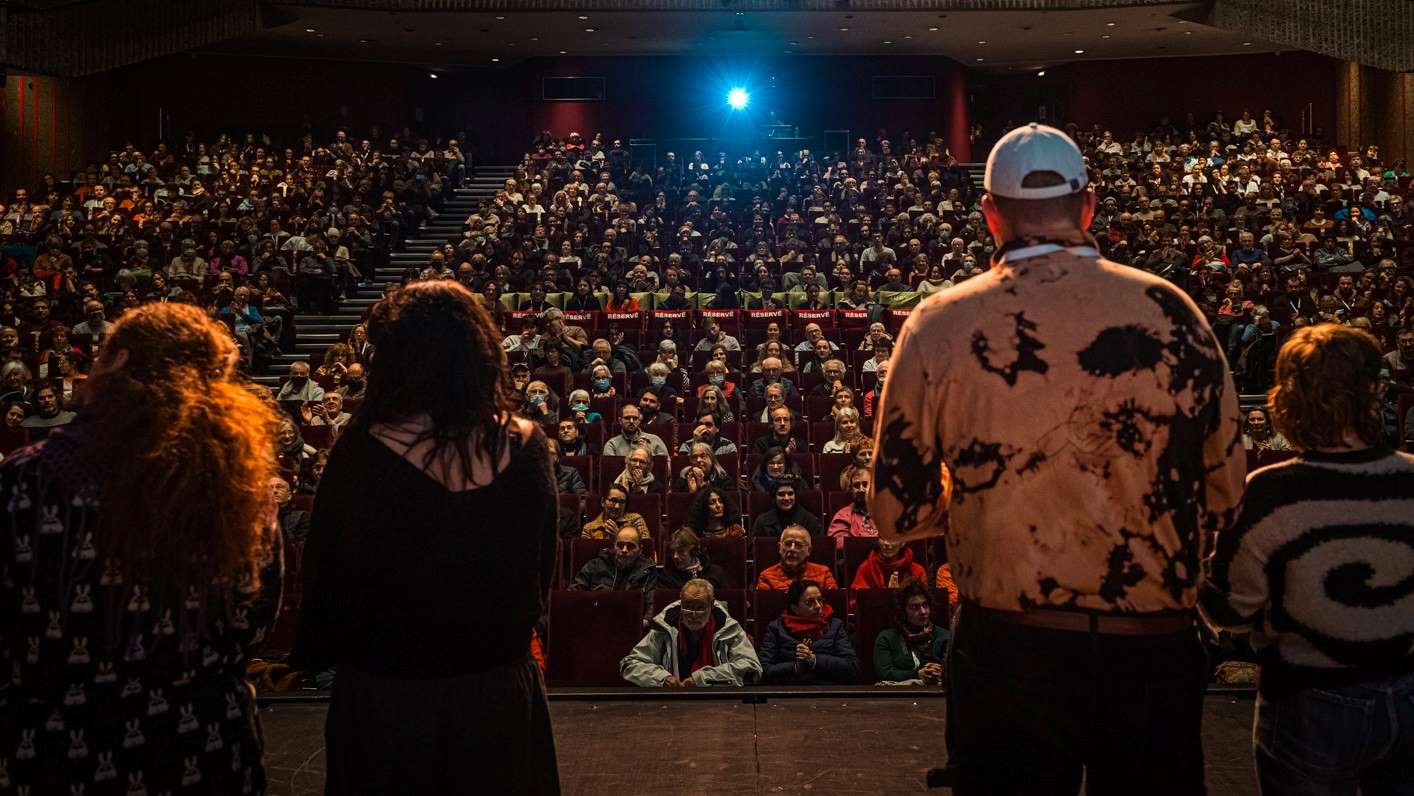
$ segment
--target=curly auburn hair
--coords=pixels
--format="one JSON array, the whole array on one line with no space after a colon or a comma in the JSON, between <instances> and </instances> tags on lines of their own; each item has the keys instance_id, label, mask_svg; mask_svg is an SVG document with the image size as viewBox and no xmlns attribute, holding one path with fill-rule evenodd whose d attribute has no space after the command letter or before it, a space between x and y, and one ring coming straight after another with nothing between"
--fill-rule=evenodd
<instances>
[{"instance_id":1,"label":"curly auburn hair","mask_svg":"<svg viewBox=\"0 0 1414 796\"><path fill-rule=\"evenodd\" d=\"M1335 324L1323 324L1297 329L1281 348L1277 356L1275 382L1267 397L1273 425L1294 447L1303 450L1344 445L1346 431L1354 432L1363 442L1372 445L1378 443L1382 434L1380 379L1381 356L1379 344L1368 332Z\"/></svg>"},{"instance_id":2,"label":"curly auburn hair","mask_svg":"<svg viewBox=\"0 0 1414 796\"><path fill-rule=\"evenodd\" d=\"M227 328L194 306L178 303L154 303L131 309L119 317L98 358L99 364L84 386L79 417L89 436L81 455L107 474L103 482L96 544L104 558L115 558L129 575L148 584L154 594L180 595L193 586L204 592L207 584L239 584L245 591L259 587L259 568L270 552L266 532L274 519L270 480L277 475L273 440L280 415L269 394L238 379L234 368L239 354Z\"/></svg>"}]
</instances>

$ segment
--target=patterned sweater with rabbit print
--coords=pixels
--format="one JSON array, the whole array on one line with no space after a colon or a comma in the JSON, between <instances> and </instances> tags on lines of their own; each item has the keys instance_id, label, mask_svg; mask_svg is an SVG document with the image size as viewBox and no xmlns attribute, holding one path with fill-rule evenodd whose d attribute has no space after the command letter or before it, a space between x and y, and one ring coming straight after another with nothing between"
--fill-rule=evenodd
<instances>
[{"instance_id":1,"label":"patterned sweater with rabbit print","mask_svg":"<svg viewBox=\"0 0 1414 796\"><path fill-rule=\"evenodd\" d=\"M265 792L261 744L252 692L243 677L249 649L261 640L277 615L283 563L276 531L271 532L259 588L188 590L186 598L173 605L123 576L119 563L102 558L95 537L101 510L94 486L61 479L42 449L47 442L17 452L0 467L0 499L6 506L0 528L0 669L6 676L0 684L0 793L164 794L199 793L259 794Z\"/></svg>"}]
</instances>

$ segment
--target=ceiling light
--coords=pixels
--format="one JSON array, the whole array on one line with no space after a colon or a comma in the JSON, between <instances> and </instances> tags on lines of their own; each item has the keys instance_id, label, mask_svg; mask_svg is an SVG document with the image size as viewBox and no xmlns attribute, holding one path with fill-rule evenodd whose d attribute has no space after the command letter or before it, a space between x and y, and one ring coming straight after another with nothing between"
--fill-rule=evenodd
<instances>
[{"instance_id":1,"label":"ceiling light","mask_svg":"<svg viewBox=\"0 0 1414 796\"><path fill-rule=\"evenodd\" d=\"M1184 30L1184 35L1192 35L1194 31L1190 30L1186 30L1185 32Z\"/></svg>"},{"instance_id":2,"label":"ceiling light","mask_svg":"<svg viewBox=\"0 0 1414 796\"><path fill-rule=\"evenodd\" d=\"M532 42L537 42L539 41L539 37L532 36L529 40Z\"/></svg>"},{"instance_id":3,"label":"ceiling light","mask_svg":"<svg viewBox=\"0 0 1414 796\"><path fill-rule=\"evenodd\" d=\"M1045 71L1044 69L1037 72L1037 76L1040 77L1044 77L1046 74L1046 69Z\"/></svg>"},{"instance_id":4,"label":"ceiling light","mask_svg":"<svg viewBox=\"0 0 1414 796\"><path fill-rule=\"evenodd\" d=\"M1111 38L1110 34L1105 34L1101 36L1101 38L1106 40Z\"/></svg>"},{"instance_id":5,"label":"ceiling light","mask_svg":"<svg viewBox=\"0 0 1414 796\"><path fill-rule=\"evenodd\" d=\"M368 44L372 41L370 39L362 38L358 40L360 44Z\"/></svg>"},{"instance_id":6,"label":"ceiling light","mask_svg":"<svg viewBox=\"0 0 1414 796\"><path fill-rule=\"evenodd\" d=\"M435 46L439 47L444 46L445 42L440 40L434 42L434 46Z\"/></svg>"},{"instance_id":7,"label":"ceiling light","mask_svg":"<svg viewBox=\"0 0 1414 796\"><path fill-rule=\"evenodd\" d=\"M1248 41L1250 42L1244 42L1243 41L1242 46L1252 46L1252 42Z\"/></svg>"},{"instance_id":8,"label":"ceiling light","mask_svg":"<svg viewBox=\"0 0 1414 796\"><path fill-rule=\"evenodd\" d=\"M976 42L979 45L986 45L988 41L984 40L980 40Z\"/></svg>"},{"instance_id":9,"label":"ceiling light","mask_svg":"<svg viewBox=\"0 0 1414 796\"><path fill-rule=\"evenodd\" d=\"M506 17L503 15L496 15L495 18L497 20L505 20Z\"/></svg>"},{"instance_id":10,"label":"ceiling light","mask_svg":"<svg viewBox=\"0 0 1414 796\"><path fill-rule=\"evenodd\" d=\"M587 20L590 18L586 15L579 15L578 19L582 21Z\"/></svg>"},{"instance_id":11,"label":"ceiling light","mask_svg":"<svg viewBox=\"0 0 1414 796\"><path fill-rule=\"evenodd\" d=\"M1116 23L1112 21L1106 23L1106 27L1115 27Z\"/></svg>"},{"instance_id":12,"label":"ceiling light","mask_svg":"<svg viewBox=\"0 0 1414 796\"><path fill-rule=\"evenodd\" d=\"M592 27L586 27L583 32L590 33L596 32L596 28Z\"/></svg>"},{"instance_id":13,"label":"ceiling light","mask_svg":"<svg viewBox=\"0 0 1414 796\"><path fill-rule=\"evenodd\" d=\"M914 38L910 35L906 35L905 34L904 39L908 40Z\"/></svg>"},{"instance_id":14,"label":"ceiling light","mask_svg":"<svg viewBox=\"0 0 1414 796\"><path fill-rule=\"evenodd\" d=\"M493 57L490 59L492 63L499 63L501 59L498 57Z\"/></svg>"},{"instance_id":15,"label":"ceiling light","mask_svg":"<svg viewBox=\"0 0 1414 796\"><path fill-rule=\"evenodd\" d=\"M927 29L931 32L935 32L939 30L939 28L935 26L931 27Z\"/></svg>"},{"instance_id":16,"label":"ceiling light","mask_svg":"<svg viewBox=\"0 0 1414 796\"><path fill-rule=\"evenodd\" d=\"M304 29L306 33L315 33L317 29L310 27L308 27Z\"/></svg>"},{"instance_id":17,"label":"ceiling light","mask_svg":"<svg viewBox=\"0 0 1414 796\"><path fill-rule=\"evenodd\" d=\"M885 45L891 45L893 42L890 40L884 40L882 43Z\"/></svg>"},{"instance_id":18,"label":"ceiling light","mask_svg":"<svg viewBox=\"0 0 1414 796\"><path fill-rule=\"evenodd\" d=\"M788 43L792 46L798 46L800 42L796 41L792 41Z\"/></svg>"},{"instance_id":19,"label":"ceiling light","mask_svg":"<svg viewBox=\"0 0 1414 796\"><path fill-rule=\"evenodd\" d=\"M429 78L434 79L438 79L438 76L439 77L437 73L429 73Z\"/></svg>"},{"instance_id":20,"label":"ceiling light","mask_svg":"<svg viewBox=\"0 0 1414 796\"><path fill-rule=\"evenodd\" d=\"M558 51L560 55L567 55L567 51L563 50L559 50L561 51Z\"/></svg>"},{"instance_id":21,"label":"ceiling light","mask_svg":"<svg viewBox=\"0 0 1414 796\"><path fill-rule=\"evenodd\" d=\"M1086 53L1084 49L1077 49L1073 52L1078 55Z\"/></svg>"},{"instance_id":22,"label":"ceiling light","mask_svg":"<svg viewBox=\"0 0 1414 796\"><path fill-rule=\"evenodd\" d=\"M984 58L979 57L974 60L977 62L983 62L984 60Z\"/></svg>"},{"instance_id":23,"label":"ceiling light","mask_svg":"<svg viewBox=\"0 0 1414 796\"><path fill-rule=\"evenodd\" d=\"M841 27L837 29L842 32L845 32L849 31L849 27Z\"/></svg>"}]
</instances>

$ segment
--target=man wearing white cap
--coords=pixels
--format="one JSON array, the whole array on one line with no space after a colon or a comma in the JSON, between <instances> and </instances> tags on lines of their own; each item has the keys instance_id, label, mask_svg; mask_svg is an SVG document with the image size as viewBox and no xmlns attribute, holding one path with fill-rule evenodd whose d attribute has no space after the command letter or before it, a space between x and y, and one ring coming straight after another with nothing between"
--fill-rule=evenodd
<instances>
[{"instance_id":1,"label":"man wearing white cap","mask_svg":"<svg viewBox=\"0 0 1414 796\"><path fill-rule=\"evenodd\" d=\"M1089 794L1192 794L1204 792L1200 718L1207 669L1194 618L1201 554L1207 539L1230 523L1241 496L1245 463L1240 441L1237 398L1220 346L1194 303L1160 278L1102 259L1087 231L1096 207L1081 152L1057 129L1034 124L1010 132L994 148L987 162L982 210L999 246L990 271L924 300L903 326L876 424L873 516L881 537L903 541L944 534L961 603L948 664L948 767L938 775L960 794L1076 794L1083 774Z\"/></svg>"}]
</instances>

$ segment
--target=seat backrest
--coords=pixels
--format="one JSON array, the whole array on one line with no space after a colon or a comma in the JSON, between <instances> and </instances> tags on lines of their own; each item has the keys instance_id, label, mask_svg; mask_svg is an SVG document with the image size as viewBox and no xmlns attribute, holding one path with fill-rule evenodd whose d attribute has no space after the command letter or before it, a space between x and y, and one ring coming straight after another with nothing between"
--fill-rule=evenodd
<instances>
[{"instance_id":1,"label":"seat backrest","mask_svg":"<svg viewBox=\"0 0 1414 796\"><path fill-rule=\"evenodd\" d=\"M580 571L589 560L598 555L600 551L609 547L612 542L607 539L594 539L579 538L571 540L572 544L569 572L571 578Z\"/></svg>"},{"instance_id":2,"label":"seat backrest","mask_svg":"<svg viewBox=\"0 0 1414 796\"><path fill-rule=\"evenodd\" d=\"M547 681L554 686L591 686L608 687L624 685L619 673L619 662L638 641L642 633L643 593L636 590L619 591L556 591L551 593L547 656Z\"/></svg>"},{"instance_id":3,"label":"seat backrest","mask_svg":"<svg viewBox=\"0 0 1414 796\"><path fill-rule=\"evenodd\" d=\"M886 588L879 589L862 589L853 591L856 625L856 652L860 659L860 667L862 682L871 683L881 679L873 665L873 654L875 641L880 633L894 625L894 598L895 590Z\"/></svg>"},{"instance_id":4,"label":"seat backrest","mask_svg":"<svg viewBox=\"0 0 1414 796\"><path fill-rule=\"evenodd\" d=\"M300 428L300 433L305 443L313 447L317 450L329 449L332 444L332 427L325 425L307 425Z\"/></svg>"},{"instance_id":5,"label":"seat backrest","mask_svg":"<svg viewBox=\"0 0 1414 796\"><path fill-rule=\"evenodd\" d=\"M817 458L819 481L821 489L826 492L840 490L840 477L844 470L853 464L853 458L852 454L836 453L830 454L819 454Z\"/></svg>"},{"instance_id":6,"label":"seat backrest","mask_svg":"<svg viewBox=\"0 0 1414 796\"><path fill-rule=\"evenodd\" d=\"M745 538L707 538L704 543L707 554L712 562L722 568L724 572L723 588L738 589L746 588L746 542Z\"/></svg>"},{"instance_id":7,"label":"seat backrest","mask_svg":"<svg viewBox=\"0 0 1414 796\"><path fill-rule=\"evenodd\" d=\"M7 455L13 451L28 444L29 438L28 429L21 427L0 427L0 455Z\"/></svg>"}]
</instances>

